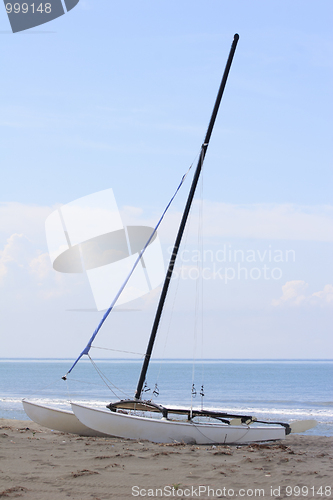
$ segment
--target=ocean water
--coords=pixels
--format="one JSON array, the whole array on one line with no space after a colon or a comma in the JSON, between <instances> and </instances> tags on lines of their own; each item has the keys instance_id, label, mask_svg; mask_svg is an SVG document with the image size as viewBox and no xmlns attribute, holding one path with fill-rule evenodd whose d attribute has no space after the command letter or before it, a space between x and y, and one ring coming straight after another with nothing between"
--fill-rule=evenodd
<instances>
[{"instance_id":1,"label":"ocean water","mask_svg":"<svg viewBox=\"0 0 333 500\"><path fill-rule=\"evenodd\" d=\"M318 425L305 434L333 436L333 360L207 360L195 363L184 360L171 360L165 361L153 360L150 365L147 377L147 391L144 398L152 399L158 403L175 407L193 405L193 408L218 409L230 412L254 415L259 419L287 422L300 419L317 419ZM64 382L61 378L71 366L72 361L67 360L41 359L17 360L1 359L0 364L0 418L28 420L21 403L23 398L47 405L69 409L68 402L72 400L78 402L92 404L103 407L111 401L133 397L140 372L142 360L95 360L95 366L88 360L81 361ZM157 383L159 394L156 398L152 393ZM191 393L193 383L196 395ZM200 396L202 385L204 396Z\"/></svg>"}]
</instances>

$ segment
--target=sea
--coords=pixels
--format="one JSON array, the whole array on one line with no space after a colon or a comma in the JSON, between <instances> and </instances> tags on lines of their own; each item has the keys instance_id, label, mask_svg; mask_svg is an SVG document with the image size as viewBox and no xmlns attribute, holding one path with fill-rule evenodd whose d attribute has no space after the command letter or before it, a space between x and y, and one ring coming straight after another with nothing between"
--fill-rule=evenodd
<instances>
[{"instance_id":1,"label":"sea","mask_svg":"<svg viewBox=\"0 0 333 500\"><path fill-rule=\"evenodd\" d=\"M306 435L333 436L333 360L203 360L199 361L185 360L152 360L150 364L145 387L144 398L166 406L216 409L236 414L255 415L257 419L284 422L306 419L316 419L317 426L307 431ZM81 360L65 381L62 378L72 365L72 360L58 359L0 359L0 418L29 420L23 409L22 402L23 398L44 405L70 410L69 401L92 405L103 408L109 402L127 398L133 398L142 365L142 360L103 359L89 360Z\"/></svg>"}]
</instances>

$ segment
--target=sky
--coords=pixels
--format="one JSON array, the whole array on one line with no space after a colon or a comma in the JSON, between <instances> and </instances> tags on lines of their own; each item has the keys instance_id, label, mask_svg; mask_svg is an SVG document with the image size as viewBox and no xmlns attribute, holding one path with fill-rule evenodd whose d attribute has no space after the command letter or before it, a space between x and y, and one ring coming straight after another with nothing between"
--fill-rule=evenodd
<instances>
[{"instance_id":1,"label":"sky","mask_svg":"<svg viewBox=\"0 0 333 500\"><path fill-rule=\"evenodd\" d=\"M333 228L332 177L332 1L224 1L220 0L142 1L83 0L67 14L47 24L12 35L5 8L0 8L1 71L0 124L1 175L0 192L0 325L1 358L77 358L100 320L86 274L57 273L52 267L45 235L45 219L62 205L112 187L122 219L126 224L154 226L189 166L195 162L203 140L234 34L241 35L205 162L203 178L191 216L187 237L181 250L154 353L156 357L180 358L263 359L332 359L333 280L332 257ZM126 310L112 312L98 337L98 345L143 354L157 306L160 287L129 304ZM190 185L190 174L158 231L166 266ZM94 351L93 356L124 357L123 351ZM204 227L200 259L196 242L201 221Z\"/></svg>"}]
</instances>

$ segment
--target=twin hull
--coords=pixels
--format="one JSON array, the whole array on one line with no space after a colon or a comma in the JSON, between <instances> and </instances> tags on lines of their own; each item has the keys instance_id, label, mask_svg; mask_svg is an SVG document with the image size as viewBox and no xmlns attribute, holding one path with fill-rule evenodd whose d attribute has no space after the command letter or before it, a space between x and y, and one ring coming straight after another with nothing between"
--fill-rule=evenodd
<instances>
[{"instance_id":1,"label":"twin hull","mask_svg":"<svg viewBox=\"0 0 333 500\"><path fill-rule=\"evenodd\" d=\"M163 443L182 442L192 444L210 444L217 443L221 444L230 443L247 443L281 439L285 438L285 427L269 425L264 427L251 427L244 424L236 426L221 423L196 423L192 421L181 422L163 419L149 418L113 412L88 407L72 403L72 409L78 420L91 429L106 434L128 439L147 440L158 443Z\"/></svg>"},{"instance_id":2,"label":"twin hull","mask_svg":"<svg viewBox=\"0 0 333 500\"><path fill-rule=\"evenodd\" d=\"M23 400L22 402L25 411L29 418L40 425L50 429L60 431L60 432L76 434L83 436L93 436L100 437L106 435L87 427L81 422L78 419L72 411L61 410L40 405L29 401Z\"/></svg>"}]
</instances>

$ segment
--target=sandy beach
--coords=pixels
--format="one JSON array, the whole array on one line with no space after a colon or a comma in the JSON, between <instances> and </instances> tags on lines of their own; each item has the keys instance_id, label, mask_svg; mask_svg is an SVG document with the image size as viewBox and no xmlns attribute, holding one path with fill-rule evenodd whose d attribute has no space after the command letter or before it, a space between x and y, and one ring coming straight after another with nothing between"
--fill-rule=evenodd
<instances>
[{"instance_id":1,"label":"sandy beach","mask_svg":"<svg viewBox=\"0 0 333 500\"><path fill-rule=\"evenodd\" d=\"M21 498L29 500L78 499L99 500L113 498L230 498L238 496L244 498L260 497L279 498L332 498L333 456L333 437L291 435L284 441L258 445L224 446L171 444L166 445L112 438L87 438L49 430L29 421L0 419L0 498Z\"/></svg>"}]
</instances>

